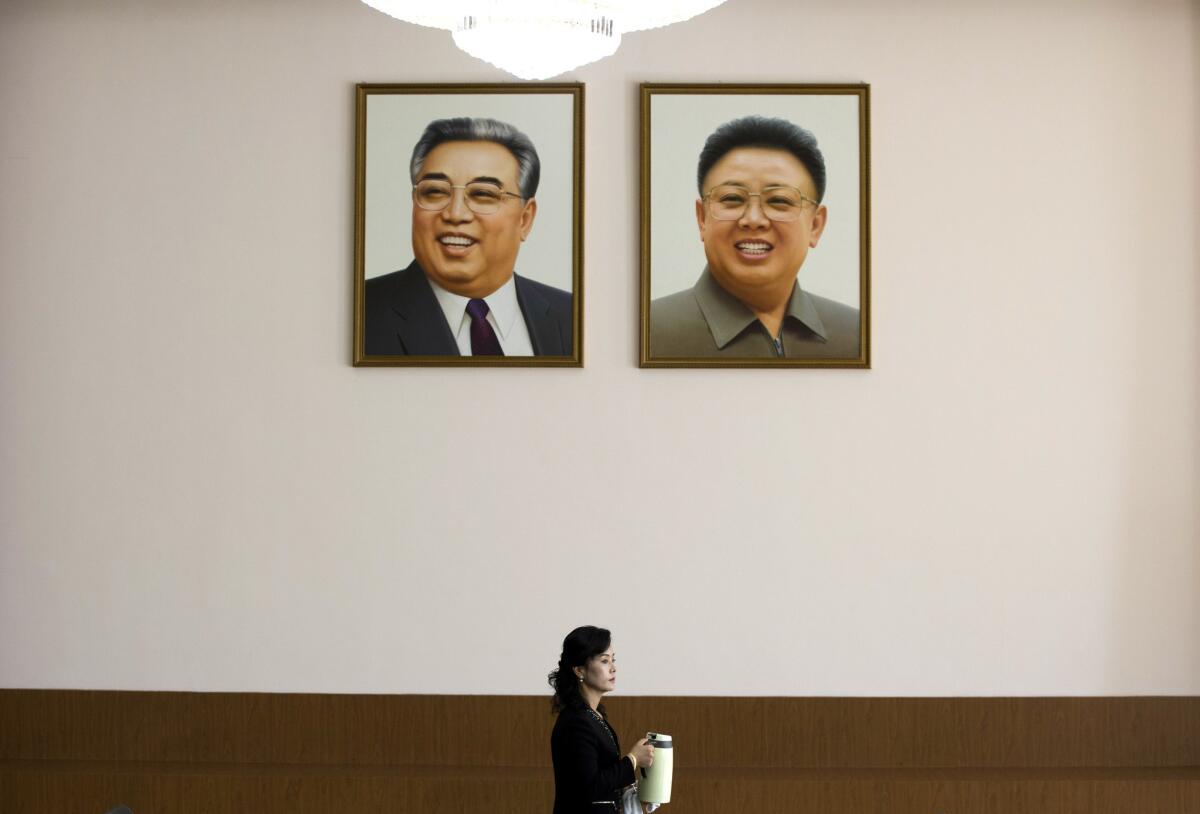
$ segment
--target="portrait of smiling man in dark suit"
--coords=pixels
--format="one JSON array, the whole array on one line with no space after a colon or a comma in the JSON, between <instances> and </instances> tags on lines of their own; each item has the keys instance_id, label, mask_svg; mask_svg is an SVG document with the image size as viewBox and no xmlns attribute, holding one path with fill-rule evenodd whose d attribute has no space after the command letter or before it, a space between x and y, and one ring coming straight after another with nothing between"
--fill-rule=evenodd
<instances>
[{"instance_id":1,"label":"portrait of smiling man in dark suit","mask_svg":"<svg viewBox=\"0 0 1200 814\"><path fill-rule=\"evenodd\" d=\"M362 351L366 357L572 357L574 350L574 309L572 293L517 273L521 247L534 231L538 213L537 193L542 166L533 141L514 125L493 118L453 117L430 121L413 148L408 166L411 185L411 243L413 260L407 267L364 280L362 302Z\"/></svg>"}]
</instances>

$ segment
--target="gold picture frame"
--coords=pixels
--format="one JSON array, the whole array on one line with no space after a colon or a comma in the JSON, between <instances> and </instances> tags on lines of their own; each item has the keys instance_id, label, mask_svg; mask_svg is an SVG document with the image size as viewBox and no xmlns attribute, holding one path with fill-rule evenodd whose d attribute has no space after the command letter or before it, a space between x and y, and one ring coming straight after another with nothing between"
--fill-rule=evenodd
<instances>
[{"instance_id":1,"label":"gold picture frame","mask_svg":"<svg viewBox=\"0 0 1200 814\"><path fill-rule=\"evenodd\" d=\"M356 85L352 364L367 367L428 366L463 367L580 367L583 363L583 147L584 86L579 83L401 84L362 84ZM497 131L482 125L466 134L443 128L427 154L431 161L438 145L450 141L499 143L519 163L517 195L504 189L498 211L476 215L463 180L435 173L463 191L449 190L453 203L434 213L415 206L415 188L409 165L417 142L427 139L435 123L462 118L491 119L512 127ZM463 310L468 299L492 295L467 293L481 284L479 274L502 278L507 298L488 309L486 330L513 355L471 355L471 315ZM536 161L516 157L527 142L533 142ZM463 241L459 249L440 249L433 239ZM431 269L426 273L416 256L423 250ZM512 142L511 128L527 140ZM537 186L533 195L526 195L526 185Z\"/></svg>"},{"instance_id":2,"label":"gold picture frame","mask_svg":"<svg viewBox=\"0 0 1200 814\"><path fill-rule=\"evenodd\" d=\"M868 84L641 84L641 132L640 183L641 231L639 363L641 367L870 368L870 90ZM767 205L763 190L787 190ZM704 178L699 178L702 151L708 163ZM727 182L735 186L717 186L705 191L702 186ZM824 177L818 195L816 177Z\"/></svg>"}]
</instances>

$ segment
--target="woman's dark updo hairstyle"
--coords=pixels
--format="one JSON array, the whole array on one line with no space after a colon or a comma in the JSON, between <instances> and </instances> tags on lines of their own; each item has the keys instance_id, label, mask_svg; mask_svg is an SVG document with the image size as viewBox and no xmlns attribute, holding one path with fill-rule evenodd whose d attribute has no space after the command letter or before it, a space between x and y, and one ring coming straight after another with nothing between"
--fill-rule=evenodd
<instances>
[{"instance_id":1,"label":"woman's dark updo hairstyle","mask_svg":"<svg viewBox=\"0 0 1200 814\"><path fill-rule=\"evenodd\" d=\"M552 701L552 712L557 713L565 708L586 706L586 703L580 691L580 681L574 671L575 667L584 666L589 659L602 654L607 651L611 643L611 634L609 630L592 626L581 626L571 631L564 639L558 666L548 674L548 683L554 690ZM604 715L604 707L601 703L597 709Z\"/></svg>"}]
</instances>

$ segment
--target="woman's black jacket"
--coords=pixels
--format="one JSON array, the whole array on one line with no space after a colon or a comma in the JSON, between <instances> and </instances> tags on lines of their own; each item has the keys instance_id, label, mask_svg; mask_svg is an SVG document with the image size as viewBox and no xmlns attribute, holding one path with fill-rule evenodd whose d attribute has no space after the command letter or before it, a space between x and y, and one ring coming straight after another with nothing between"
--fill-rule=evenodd
<instances>
[{"instance_id":1,"label":"woman's black jacket","mask_svg":"<svg viewBox=\"0 0 1200 814\"><path fill-rule=\"evenodd\" d=\"M587 707L573 706L560 711L551 736L551 745L555 782L555 798L553 814L610 814L619 802L621 789L635 781L632 761L622 755L616 733L598 720Z\"/></svg>"}]
</instances>

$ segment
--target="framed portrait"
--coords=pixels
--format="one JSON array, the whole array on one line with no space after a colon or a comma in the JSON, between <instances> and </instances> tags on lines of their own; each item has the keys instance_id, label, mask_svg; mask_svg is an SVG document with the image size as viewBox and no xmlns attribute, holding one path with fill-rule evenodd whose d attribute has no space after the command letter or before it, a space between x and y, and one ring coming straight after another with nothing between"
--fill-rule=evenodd
<instances>
[{"instance_id":1,"label":"framed portrait","mask_svg":"<svg viewBox=\"0 0 1200 814\"><path fill-rule=\"evenodd\" d=\"M869 86L864 84L828 85L744 85L642 84L641 89L641 284L640 361L641 367L745 367L870 368L870 217Z\"/></svg>"},{"instance_id":2,"label":"framed portrait","mask_svg":"<svg viewBox=\"0 0 1200 814\"><path fill-rule=\"evenodd\" d=\"M353 365L358 366L582 366L582 237L583 85L570 83L520 84L358 84L356 88L355 233L353 320Z\"/></svg>"}]
</instances>

